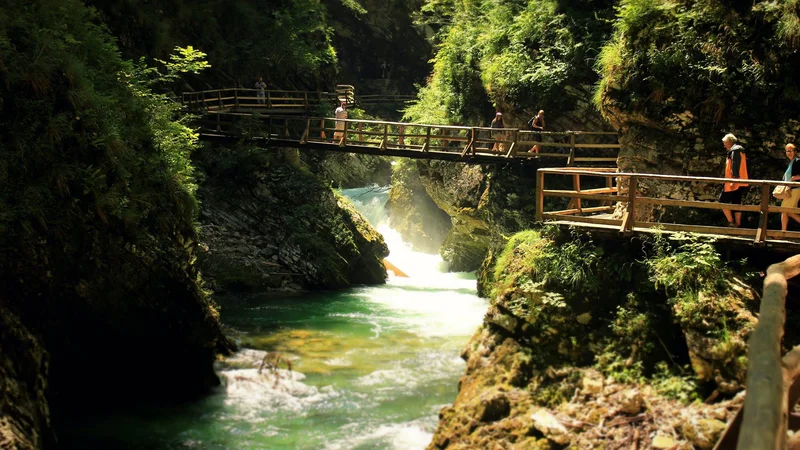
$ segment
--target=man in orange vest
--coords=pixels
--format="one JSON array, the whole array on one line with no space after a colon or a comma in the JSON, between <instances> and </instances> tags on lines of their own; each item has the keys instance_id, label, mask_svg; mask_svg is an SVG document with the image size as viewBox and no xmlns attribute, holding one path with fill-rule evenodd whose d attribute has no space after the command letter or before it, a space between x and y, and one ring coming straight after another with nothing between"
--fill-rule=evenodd
<instances>
[{"instance_id":1,"label":"man in orange vest","mask_svg":"<svg viewBox=\"0 0 800 450\"><path fill-rule=\"evenodd\" d=\"M723 144L727 152L725 171L725 178L733 179L748 180L746 158L743 147L737 143L738 139L732 134L726 134L722 139ZM731 182L724 182L723 191L719 198L720 203L737 204L741 204L743 196L747 189L748 185L743 183ZM741 227L741 212L736 212L732 214L731 210L722 210L728 222L728 227Z\"/></svg>"}]
</instances>

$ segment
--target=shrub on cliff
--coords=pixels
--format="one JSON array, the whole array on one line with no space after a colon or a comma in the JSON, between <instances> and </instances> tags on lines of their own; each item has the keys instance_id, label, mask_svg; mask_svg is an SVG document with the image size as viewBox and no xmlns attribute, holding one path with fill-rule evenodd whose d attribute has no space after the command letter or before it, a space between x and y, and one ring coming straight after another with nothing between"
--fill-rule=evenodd
<instances>
[{"instance_id":1,"label":"shrub on cliff","mask_svg":"<svg viewBox=\"0 0 800 450\"><path fill-rule=\"evenodd\" d=\"M741 388L746 372L746 340L756 321L753 313L756 294L742 279L742 269L726 263L710 243L681 235L671 242L661 236L642 246L610 246L546 228L541 231L530 230L514 235L496 261L491 289L492 306L486 320L499 333L529 343L534 349L534 369L563 365L593 365L622 382L636 382L655 374L666 391L675 391L675 385L686 386L693 384L682 365L690 363L698 381L712 383L720 392L733 393Z\"/></svg>"},{"instance_id":2,"label":"shrub on cliff","mask_svg":"<svg viewBox=\"0 0 800 450\"><path fill-rule=\"evenodd\" d=\"M693 369L701 381L714 381L722 392L736 392L743 386L747 369L746 342L757 321L754 315L756 293L746 285L731 267L725 264L715 249L709 243L686 237L675 249L662 241L656 241L656 254L647 261L653 283L667 294L672 311L685 336Z\"/></svg>"},{"instance_id":3,"label":"shrub on cliff","mask_svg":"<svg viewBox=\"0 0 800 450\"><path fill-rule=\"evenodd\" d=\"M603 245L551 229L540 231L530 230L519 233L512 237L497 260L491 296L496 314L489 313L489 322L494 317L513 317L513 326L506 326L508 332L523 336L537 347L537 357L544 366L557 363L589 364L596 353L607 350L611 337L618 334L617 340L625 339L625 335L629 335L629 344L637 340L630 329L612 329L608 324L619 318L621 306L626 306L634 317L644 309L630 302L630 296L637 291L647 292L647 277L643 266L630 261L623 252L610 251ZM642 359L646 356L642 350L636 357Z\"/></svg>"}]
</instances>

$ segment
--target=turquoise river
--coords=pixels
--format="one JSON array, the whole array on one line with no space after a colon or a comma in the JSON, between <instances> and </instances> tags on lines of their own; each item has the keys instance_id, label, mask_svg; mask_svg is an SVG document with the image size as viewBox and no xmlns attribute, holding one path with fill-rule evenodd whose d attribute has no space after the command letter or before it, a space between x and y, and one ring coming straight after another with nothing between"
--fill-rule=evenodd
<instances>
[{"instance_id":1,"label":"turquoise river","mask_svg":"<svg viewBox=\"0 0 800 450\"><path fill-rule=\"evenodd\" d=\"M440 256L413 252L387 224L384 192L365 189L353 189L343 192L384 236L391 251L389 260L409 275L408 279L391 276L385 285L361 287L335 292L285 296L249 294L221 300L223 321L240 344L241 352L219 363L218 371L223 383L213 395L188 405L152 408L95 418L73 429L65 440L67 448L154 449L423 449L428 445L438 420L438 410L455 400L458 379L465 371L459 353L481 322L488 304L476 296L474 273L447 273ZM265 370L260 376L257 369L266 352L277 352L292 363L291 373L282 361L277 372Z\"/></svg>"}]
</instances>

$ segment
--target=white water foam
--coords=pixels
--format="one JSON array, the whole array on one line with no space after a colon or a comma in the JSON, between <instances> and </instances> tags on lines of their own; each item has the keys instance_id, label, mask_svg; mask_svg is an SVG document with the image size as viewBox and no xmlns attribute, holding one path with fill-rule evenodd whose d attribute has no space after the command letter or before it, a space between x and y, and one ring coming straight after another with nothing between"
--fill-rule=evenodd
<instances>
[{"instance_id":1,"label":"white water foam","mask_svg":"<svg viewBox=\"0 0 800 450\"><path fill-rule=\"evenodd\" d=\"M427 418L395 424L357 424L350 424L340 428L341 432L347 436L345 439L337 440L326 445L325 450L341 450L355 448L361 446L367 446L374 448L403 450L416 449L424 449L432 438L436 422Z\"/></svg>"},{"instance_id":2,"label":"white water foam","mask_svg":"<svg viewBox=\"0 0 800 450\"><path fill-rule=\"evenodd\" d=\"M239 412L242 419L255 423L263 421L260 413L279 410L300 413L308 410L310 406L321 403L341 395L331 385L319 388L302 383L306 376L300 372L283 369L271 370L266 368L260 375L257 368L239 368L220 371L225 391L225 405ZM245 365L259 366L267 352L249 349L244 349L225 361L233 367Z\"/></svg>"}]
</instances>

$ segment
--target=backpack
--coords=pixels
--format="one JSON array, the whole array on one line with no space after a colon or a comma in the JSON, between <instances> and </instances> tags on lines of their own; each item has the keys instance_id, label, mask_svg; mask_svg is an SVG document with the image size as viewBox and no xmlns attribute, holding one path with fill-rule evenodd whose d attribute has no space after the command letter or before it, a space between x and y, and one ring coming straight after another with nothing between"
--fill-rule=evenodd
<instances>
[{"instance_id":1,"label":"backpack","mask_svg":"<svg viewBox=\"0 0 800 450\"><path fill-rule=\"evenodd\" d=\"M536 116L532 117L531 117L527 123L529 129L533 129L533 121L535 120Z\"/></svg>"}]
</instances>

